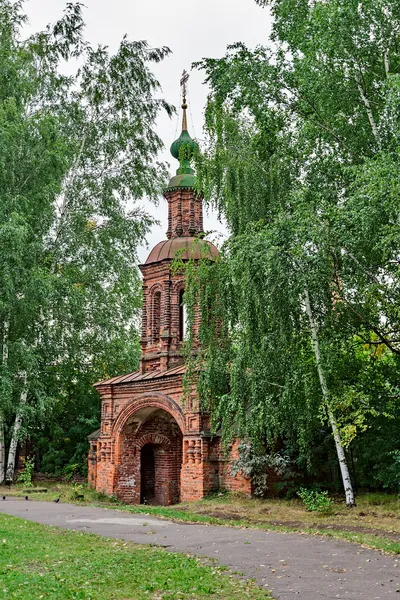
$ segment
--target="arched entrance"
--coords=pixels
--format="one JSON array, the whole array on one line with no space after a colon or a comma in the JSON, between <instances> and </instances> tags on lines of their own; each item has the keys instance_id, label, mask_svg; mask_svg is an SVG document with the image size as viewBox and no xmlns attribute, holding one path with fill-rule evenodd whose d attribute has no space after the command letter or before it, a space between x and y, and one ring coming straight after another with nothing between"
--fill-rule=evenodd
<instances>
[{"instance_id":1,"label":"arched entrance","mask_svg":"<svg viewBox=\"0 0 400 600\"><path fill-rule=\"evenodd\" d=\"M180 501L180 484L182 461L182 431L174 417L167 411L155 406L147 406L132 414L125 422L121 428L119 440L118 468L116 486L116 494L122 500L129 503L141 503L157 505L170 505Z\"/></svg>"}]
</instances>

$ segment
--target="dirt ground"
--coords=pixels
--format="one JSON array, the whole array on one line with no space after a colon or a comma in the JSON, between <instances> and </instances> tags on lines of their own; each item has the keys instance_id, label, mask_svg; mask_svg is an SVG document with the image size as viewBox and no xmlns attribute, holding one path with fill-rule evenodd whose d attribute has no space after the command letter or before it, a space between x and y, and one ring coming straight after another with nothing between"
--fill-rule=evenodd
<instances>
[{"instance_id":1,"label":"dirt ground","mask_svg":"<svg viewBox=\"0 0 400 600\"><path fill-rule=\"evenodd\" d=\"M378 493L365 493L358 496L356 507L350 509L339 499L335 500L334 508L331 514L326 514L306 511L300 500L267 499L263 500L249 499L232 496L218 496L197 502L182 503L178 509L229 520L235 520L244 519L250 523L302 528L331 529L385 536L396 541L400 541L400 499L397 495Z\"/></svg>"}]
</instances>

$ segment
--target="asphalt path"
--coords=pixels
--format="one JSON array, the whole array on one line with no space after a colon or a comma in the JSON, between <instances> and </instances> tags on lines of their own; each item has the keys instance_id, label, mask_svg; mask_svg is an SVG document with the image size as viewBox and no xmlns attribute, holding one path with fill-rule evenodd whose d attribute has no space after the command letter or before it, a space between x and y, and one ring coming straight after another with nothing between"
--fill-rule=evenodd
<instances>
[{"instance_id":1,"label":"asphalt path","mask_svg":"<svg viewBox=\"0 0 400 600\"><path fill-rule=\"evenodd\" d=\"M338 600L381 600L400 599L400 558L377 551L364 548L359 545L323 537L300 534L174 522L145 515L136 515L118 510L66 504L8 499L0 502L0 512L43 524L125 540L140 544L152 544L176 551L216 559L234 571L243 573L247 578L254 578L260 586L269 590L276 599L283 600Z\"/></svg>"}]
</instances>

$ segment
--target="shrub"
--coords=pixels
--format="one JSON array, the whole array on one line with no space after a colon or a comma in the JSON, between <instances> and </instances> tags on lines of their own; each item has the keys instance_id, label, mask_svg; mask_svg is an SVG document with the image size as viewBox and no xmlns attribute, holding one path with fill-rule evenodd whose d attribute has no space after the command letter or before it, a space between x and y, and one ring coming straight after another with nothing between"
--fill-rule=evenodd
<instances>
[{"instance_id":1,"label":"shrub","mask_svg":"<svg viewBox=\"0 0 400 600\"><path fill-rule=\"evenodd\" d=\"M300 498L305 506L307 511L313 512L328 513L332 512L333 506L333 501L328 495L328 491L323 491L309 490L301 487L297 494Z\"/></svg>"},{"instance_id":2,"label":"shrub","mask_svg":"<svg viewBox=\"0 0 400 600\"><path fill-rule=\"evenodd\" d=\"M24 468L20 473L18 477L17 481L23 483L25 486L30 487L33 485L32 480L33 473L35 462L33 457L27 457L24 461Z\"/></svg>"},{"instance_id":3,"label":"shrub","mask_svg":"<svg viewBox=\"0 0 400 600\"><path fill-rule=\"evenodd\" d=\"M75 501L84 499L84 491L86 490L86 486L82 484L74 483L71 490L69 492L69 496L71 500Z\"/></svg>"},{"instance_id":4,"label":"shrub","mask_svg":"<svg viewBox=\"0 0 400 600\"><path fill-rule=\"evenodd\" d=\"M268 469L274 469L279 475L290 474L290 462L288 458L279 454L256 454L249 442L241 442L238 447L239 459L232 461L230 468L231 473L234 477L240 472L251 478L252 483L254 486L254 495L260 497L264 496L268 488Z\"/></svg>"},{"instance_id":5,"label":"shrub","mask_svg":"<svg viewBox=\"0 0 400 600\"><path fill-rule=\"evenodd\" d=\"M67 464L63 469L63 475L65 476L65 480L69 482L75 475L79 474L79 471L80 465L76 463L74 464Z\"/></svg>"}]
</instances>

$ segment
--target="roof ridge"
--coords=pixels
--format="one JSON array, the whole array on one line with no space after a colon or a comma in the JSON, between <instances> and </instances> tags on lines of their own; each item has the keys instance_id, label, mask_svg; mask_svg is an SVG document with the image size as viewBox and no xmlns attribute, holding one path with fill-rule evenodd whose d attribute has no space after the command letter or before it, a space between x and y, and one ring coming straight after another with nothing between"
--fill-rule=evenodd
<instances>
[{"instance_id":1,"label":"roof ridge","mask_svg":"<svg viewBox=\"0 0 400 600\"><path fill-rule=\"evenodd\" d=\"M133 383L137 381L148 381L153 379L157 379L170 376L183 374L186 370L186 365L178 365L165 371L161 371L157 370L153 371L149 371L143 374L137 371L120 376L115 377L95 383L94 387L105 385L115 385L127 383Z\"/></svg>"}]
</instances>

